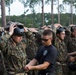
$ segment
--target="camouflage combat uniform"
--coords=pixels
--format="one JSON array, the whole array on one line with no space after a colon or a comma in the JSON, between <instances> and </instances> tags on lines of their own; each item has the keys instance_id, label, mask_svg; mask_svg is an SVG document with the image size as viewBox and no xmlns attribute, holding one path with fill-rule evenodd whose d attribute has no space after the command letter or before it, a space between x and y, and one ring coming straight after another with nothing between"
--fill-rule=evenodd
<instances>
[{"instance_id":1,"label":"camouflage combat uniform","mask_svg":"<svg viewBox=\"0 0 76 75\"><path fill-rule=\"evenodd\" d=\"M0 41L0 49L2 52L4 56L5 65L7 73L7 75L26 75L24 71L24 69L23 69L26 64L26 54L25 49L26 45L22 42L18 43L15 45L13 40L10 36L10 38L6 40L2 38Z\"/></svg>"},{"instance_id":2,"label":"camouflage combat uniform","mask_svg":"<svg viewBox=\"0 0 76 75\"><path fill-rule=\"evenodd\" d=\"M68 53L76 51L76 37L70 37L70 38L67 43L67 47ZM69 70L69 74L67 75L76 75L76 72Z\"/></svg>"},{"instance_id":3,"label":"camouflage combat uniform","mask_svg":"<svg viewBox=\"0 0 76 75\"><path fill-rule=\"evenodd\" d=\"M26 34L29 36L26 36L26 50L27 56L29 60L32 60L36 54L36 53L38 49L37 44L36 44L34 35L30 32L30 34Z\"/></svg>"},{"instance_id":4,"label":"camouflage combat uniform","mask_svg":"<svg viewBox=\"0 0 76 75\"><path fill-rule=\"evenodd\" d=\"M66 63L67 55L67 51L66 46L64 42L65 41L59 42L58 38L56 38L55 41L55 47L57 48L58 52L57 60L56 65L56 75L67 75L68 68L67 67Z\"/></svg>"},{"instance_id":5,"label":"camouflage combat uniform","mask_svg":"<svg viewBox=\"0 0 76 75\"><path fill-rule=\"evenodd\" d=\"M67 45L68 53L76 51L76 38L69 37L71 38L69 39Z\"/></svg>"},{"instance_id":6,"label":"camouflage combat uniform","mask_svg":"<svg viewBox=\"0 0 76 75\"><path fill-rule=\"evenodd\" d=\"M30 36L28 33L28 37L26 36L27 37L26 40L26 52L28 60L29 63L34 57L35 56L38 49L38 47L35 41L35 36L34 38L33 33L32 35L30 31ZM31 71L27 73L30 75L37 75L37 71Z\"/></svg>"}]
</instances>

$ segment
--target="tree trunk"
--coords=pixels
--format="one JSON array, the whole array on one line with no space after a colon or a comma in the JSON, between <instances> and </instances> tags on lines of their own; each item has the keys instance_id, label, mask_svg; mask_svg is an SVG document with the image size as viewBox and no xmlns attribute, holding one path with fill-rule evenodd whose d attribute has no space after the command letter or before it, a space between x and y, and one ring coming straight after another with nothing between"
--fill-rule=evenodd
<instances>
[{"instance_id":1,"label":"tree trunk","mask_svg":"<svg viewBox=\"0 0 76 75\"><path fill-rule=\"evenodd\" d=\"M2 21L2 25L3 27L6 26L6 21L5 10L5 1L3 0L1 0L1 11Z\"/></svg>"},{"instance_id":2,"label":"tree trunk","mask_svg":"<svg viewBox=\"0 0 76 75\"><path fill-rule=\"evenodd\" d=\"M71 2L71 24L73 24L73 4Z\"/></svg>"},{"instance_id":3,"label":"tree trunk","mask_svg":"<svg viewBox=\"0 0 76 75\"><path fill-rule=\"evenodd\" d=\"M9 16L9 22L10 20L10 4L8 8Z\"/></svg>"},{"instance_id":4,"label":"tree trunk","mask_svg":"<svg viewBox=\"0 0 76 75\"><path fill-rule=\"evenodd\" d=\"M60 16L59 5L59 0L58 1L58 22L60 25Z\"/></svg>"},{"instance_id":5,"label":"tree trunk","mask_svg":"<svg viewBox=\"0 0 76 75\"><path fill-rule=\"evenodd\" d=\"M51 9L52 21L52 26L54 24L54 20L53 9L53 0L51 2Z\"/></svg>"},{"instance_id":6,"label":"tree trunk","mask_svg":"<svg viewBox=\"0 0 76 75\"><path fill-rule=\"evenodd\" d=\"M42 26L44 26L44 0L42 0Z\"/></svg>"}]
</instances>

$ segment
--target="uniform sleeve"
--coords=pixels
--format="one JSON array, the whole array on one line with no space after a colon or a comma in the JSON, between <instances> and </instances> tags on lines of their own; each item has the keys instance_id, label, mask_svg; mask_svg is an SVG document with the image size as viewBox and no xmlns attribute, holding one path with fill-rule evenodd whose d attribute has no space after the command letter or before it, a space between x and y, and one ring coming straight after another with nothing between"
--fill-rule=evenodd
<instances>
[{"instance_id":1,"label":"uniform sleeve","mask_svg":"<svg viewBox=\"0 0 76 75\"><path fill-rule=\"evenodd\" d=\"M7 43L6 43L8 39L9 38L7 38L4 36L0 38L0 50L3 51L4 51L4 49Z\"/></svg>"}]
</instances>

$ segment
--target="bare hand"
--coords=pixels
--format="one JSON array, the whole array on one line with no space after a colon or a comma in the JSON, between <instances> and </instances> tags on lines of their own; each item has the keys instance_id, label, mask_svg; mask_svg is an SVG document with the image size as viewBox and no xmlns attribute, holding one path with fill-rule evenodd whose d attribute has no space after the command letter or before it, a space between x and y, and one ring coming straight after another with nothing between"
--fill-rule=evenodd
<instances>
[{"instance_id":1,"label":"bare hand","mask_svg":"<svg viewBox=\"0 0 76 75\"><path fill-rule=\"evenodd\" d=\"M26 64L25 68L24 68L27 73L28 71L33 69L33 66L27 65Z\"/></svg>"},{"instance_id":2,"label":"bare hand","mask_svg":"<svg viewBox=\"0 0 76 75\"><path fill-rule=\"evenodd\" d=\"M14 31L14 30L17 26L16 27L16 23L14 23L10 25L9 31L10 35L12 35Z\"/></svg>"},{"instance_id":3,"label":"bare hand","mask_svg":"<svg viewBox=\"0 0 76 75\"><path fill-rule=\"evenodd\" d=\"M70 62L74 62L75 60L75 58L71 56L69 60Z\"/></svg>"},{"instance_id":4,"label":"bare hand","mask_svg":"<svg viewBox=\"0 0 76 75\"><path fill-rule=\"evenodd\" d=\"M26 27L24 27L24 31L27 32L28 32L28 28Z\"/></svg>"},{"instance_id":5,"label":"bare hand","mask_svg":"<svg viewBox=\"0 0 76 75\"><path fill-rule=\"evenodd\" d=\"M30 28L28 29L32 32L39 32L34 28Z\"/></svg>"}]
</instances>

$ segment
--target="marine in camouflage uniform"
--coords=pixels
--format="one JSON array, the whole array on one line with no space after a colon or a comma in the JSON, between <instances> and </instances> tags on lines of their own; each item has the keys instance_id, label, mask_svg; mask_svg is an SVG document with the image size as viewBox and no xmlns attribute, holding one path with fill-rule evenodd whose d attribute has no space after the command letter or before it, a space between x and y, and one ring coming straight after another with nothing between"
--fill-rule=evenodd
<instances>
[{"instance_id":1,"label":"marine in camouflage uniform","mask_svg":"<svg viewBox=\"0 0 76 75\"><path fill-rule=\"evenodd\" d=\"M38 49L35 39L34 34L32 32L28 32L26 38L26 44L27 42L26 46L26 50L27 56L29 60L32 60L36 54L36 53Z\"/></svg>"},{"instance_id":2,"label":"marine in camouflage uniform","mask_svg":"<svg viewBox=\"0 0 76 75\"><path fill-rule=\"evenodd\" d=\"M68 51L68 53L70 53L76 51L76 26L72 26L74 27L71 27L71 34L70 38L69 38L67 43L66 43ZM76 75L76 72L69 70L69 74L67 75Z\"/></svg>"},{"instance_id":3,"label":"marine in camouflage uniform","mask_svg":"<svg viewBox=\"0 0 76 75\"><path fill-rule=\"evenodd\" d=\"M55 46L57 49L58 55L57 56L56 69L56 75L67 75L68 71L68 68L66 64L67 56L67 49L65 44L63 40L65 35L65 32L63 28L59 28L56 33L57 36L55 40ZM60 36L63 35L63 38Z\"/></svg>"},{"instance_id":4,"label":"marine in camouflage uniform","mask_svg":"<svg viewBox=\"0 0 76 75\"><path fill-rule=\"evenodd\" d=\"M28 60L29 63L34 57L35 56L38 49L38 47L36 43L34 34L30 31L29 30L26 34L26 52ZM29 71L28 74L31 75L37 75L37 71Z\"/></svg>"},{"instance_id":5,"label":"marine in camouflage uniform","mask_svg":"<svg viewBox=\"0 0 76 75\"><path fill-rule=\"evenodd\" d=\"M22 37L23 32L20 33L22 34L16 33L18 34L14 34L20 30L21 29L15 28L14 31L13 35L10 37L8 34L8 38L4 39L4 35L2 39L1 37L0 44L0 49L2 52L4 57L4 61L7 74L8 75L26 75L25 70L24 72L24 67L26 64L26 51L25 53L26 44L22 42L17 42L13 39L15 39L15 36L23 38ZM17 39L17 38L16 37L16 39Z\"/></svg>"}]
</instances>

